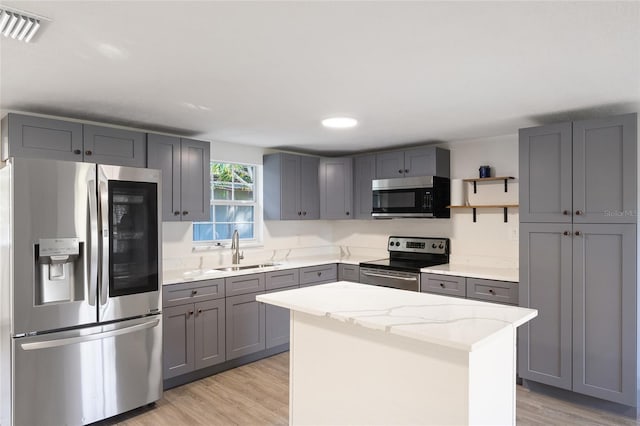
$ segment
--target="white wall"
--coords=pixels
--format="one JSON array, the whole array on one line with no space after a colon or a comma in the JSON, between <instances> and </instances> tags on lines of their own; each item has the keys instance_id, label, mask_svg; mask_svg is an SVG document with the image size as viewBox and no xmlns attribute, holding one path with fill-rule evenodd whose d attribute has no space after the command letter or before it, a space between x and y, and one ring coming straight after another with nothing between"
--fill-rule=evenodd
<instances>
[{"instance_id":1,"label":"white wall","mask_svg":"<svg viewBox=\"0 0 640 426\"><path fill-rule=\"evenodd\" d=\"M489 262L498 266L518 266L518 244L517 239L518 219L517 208L508 214L508 223L504 224L502 209L478 210L476 223L472 222L471 210L456 210L450 219L414 219L327 221L266 221L263 230L264 246L260 248L245 248L245 259L257 261L287 252L291 249L306 249L327 247L337 245L345 250L384 255L388 235L451 237L452 261L464 263ZM451 178L456 179L477 177L479 165L491 165L493 175L518 176L518 155L517 134L489 138L454 142L440 145L451 150ZM181 267L207 267L231 262L229 248L193 252L192 247L192 227L190 223L164 222L163 227L163 255L166 270ZM266 151L261 148L214 142L211 147L212 159L225 161L262 164L262 156ZM505 195L502 183L479 186L477 195L469 194L469 202L487 204L494 202L518 204L517 179L509 184L509 192Z\"/></svg>"}]
</instances>

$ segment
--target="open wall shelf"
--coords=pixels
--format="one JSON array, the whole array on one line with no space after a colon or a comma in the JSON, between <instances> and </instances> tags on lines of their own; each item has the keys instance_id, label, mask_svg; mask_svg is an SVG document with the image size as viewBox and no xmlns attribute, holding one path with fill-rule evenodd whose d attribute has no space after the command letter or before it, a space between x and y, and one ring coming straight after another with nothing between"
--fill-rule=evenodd
<instances>
[{"instance_id":1,"label":"open wall shelf","mask_svg":"<svg viewBox=\"0 0 640 426\"><path fill-rule=\"evenodd\" d=\"M501 177L476 178L464 179L463 178L463 182L473 182L473 192L477 194L477 183L479 182L502 181L504 181L504 191L508 193L508 181L516 178L509 176L503 176Z\"/></svg>"},{"instance_id":2,"label":"open wall shelf","mask_svg":"<svg viewBox=\"0 0 640 426\"><path fill-rule=\"evenodd\" d=\"M508 220L507 218L508 208L517 208L520 206L517 204L503 204L501 205L479 205L451 206L447 206L448 208L453 209L472 209L473 213L473 222L475 223L477 220L476 213L476 209L501 208L503 209L504 217L505 224Z\"/></svg>"}]
</instances>

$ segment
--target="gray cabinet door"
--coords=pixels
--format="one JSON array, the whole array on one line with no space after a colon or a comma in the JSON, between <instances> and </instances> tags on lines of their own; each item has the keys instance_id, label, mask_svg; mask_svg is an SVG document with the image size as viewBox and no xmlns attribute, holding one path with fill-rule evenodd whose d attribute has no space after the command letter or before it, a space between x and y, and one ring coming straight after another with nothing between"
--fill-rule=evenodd
<instances>
[{"instance_id":1,"label":"gray cabinet door","mask_svg":"<svg viewBox=\"0 0 640 426\"><path fill-rule=\"evenodd\" d=\"M450 156L449 151L441 148L431 147L420 147L409 149L404 152L404 173L405 177L416 176L431 176L450 177Z\"/></svg>"},{"instance_id":2,"label":"gray cabinet door","mask_svg":"<svg viewBox=\"0 0 640 426\"><path fill-rule=\"evenodd\" d=\"M518 329L518 373L523 378L567 389L572 387L572 240L570 224L520 223L519 306L538 309L538 316Z\"/></svg>"},{"instance_id":3,"label":"gray cabinet door","mask_svg":"<svg viewBox=\"0 0 640 426\"><path fill-rule=\"evenodd\" d=\"M342 281L359 282L360 280L360 269L358 265L354 265L342 263L338 265L338 281Z\"/></svg>"},{"instance_id":4,"label":"gray cabinet door","mask_svg":"<svg viewBox=\"0 0 640 426\"><path fill-rule=\"evenodd\" d=\"M520 222L572 222L572 126L570 122L540 127L520 129L519 134L519 216ZM598 167L597 171L604 171Z\"/></svg>"},{"instance_id":5,"label":"gray cabinet door","mask_svg":"<svg viewBox=\"0 0 640 426\"><path fill-rule=\"evenodd\" d=\"M325 265L313 266L300 268L300 287L320 284L332 282L336 282L337 278L337 264L327 264Z\"/></svg>"},{"instance_id":6,"label":"gray cabinet door","mask_svg":"<svg viewBox=\"0 0 640 426\"><path fill-rule=\"evenodd\" d=\"M83 161L82 124L46 118L10 113L3 119L2 126L3 136L2 157L3 161L10 157L45 158L54 160Z\"/></svg>"},{"instance_id":7,"label":"gray cabinet door","mask_svg":"<svg viewBox=\"0 0 640 426\"><path fill-rule=\"evenodd\" d=\"M319 166L319 157L300 156L300 172L299 176L300 182L300 192L298 196L300 200L300 206L302 213L301 219L305 220L320 219L320 199L319 178L318 174Z\"/></svg>"},{"instance_id":8,"label":"gray cabinet door","mask_svg":"<svg viewBox=\"0 0 640 426\"><path fill-rule=\"evenodd\" d=\"M227 360L229 360L260 351L265 349L265 305L256 301L256 295L262 293L250 293L226 298L226 344Z\"/></svg>"},{"instance_id":9,"label":"gray cabinet door","mask_svg":"<svg viewBox=\"0 0 640 426\"><path fill-rule=\"evenodd\" d=\"M405 162L404 151L392 151L376 154L376 178L379 179L396 178L404 176L404 160Z\"/></svg>"},{"instance_id":10,"label":"gray cabinet door","mask_svg":"<svg viewBox=\"0 0 640 426\"><path fill-rule=\"evenodd\" d=\"M136 167L145 167L146 163L146 133L108 127L89 125L83 125L83 134L84 161L102 164Z\"/></svg>"},{"instance_id":11,"label":"gray cabinet door","mask_svg":"<svg viewBox=\"0 0 640 426\"><path fill-rule=\"evenodd\" d=\"M210 145L208 142L185 139L181 139L181 178L180 182L181 202L181 218L185 221L211 221L211 206L210 202L211 196L210 173Z\"/></svg>"},{"instance_id":12,"label":"gray cabinet door","mask_svg":"<svg viewBox=\"0 0 640 426\"><path fill-rule=\"evenodd\" d=\"M158 169L162 171L162 221L181 221L181 186L180 182L181 176L181 145L179 137L153 134L148 134L148 141L147 164L148 168Z\"/></svg>"},{"instance_id":13,"label":"gray cabinet door","mask_svg":"<svg viewBox=\"0 0 640 426\"><path fill-rule=\"evenodd\" d=\"M469 299L482 300L496 303L518 305L518 283L512 282L491 280L472 278L466 278L466 284L467 288L466 293L466 297Z\"/></svg>"},{"instance_id":14,"label":"gray cabinet door","mask_svg":"<svg viewBox=\"0 0 640 426\"><path fill-rule=\"evenodd\" d=\"M574 223L635 223L637 219L637 130L637 113L605 118L573 122L573 203Z\"/></svg>"},{"instance_id":15,"label":"gray cabinet door","mask_svg":"<svg viewBox=\"0 0 640 426\"><path fill-rule=\"evenodd\" d=\"M296 220L301 218L302 214L302 209L299 196L302 184L300 177L300 157L295 155L282 154L279 161L280 167L277 172L279 181L280 193L281 198L278 207L279 214L277 219L288 220ZM265 202L269 202L267 199Z\"/></svg>"},{"instance_id":16,"label":"gray cabinet door","mask_svg":"<svg viewBox=\"0 0 640 426\"><path fill-rule=\"evenodd\" d=\"M267 349L289 343L290 337L290 310L272 305L265 305L266 343L266 347ZM297 286L285 288L276 291L288 290L297 288Z\"/></svg>"},{"instance_id":17,"label":"gray cabinet door","mask_svg":"<svg viewBox=\"0 0 640 426\"><path fill-rule=\"evenodd\" d=\"M162 298L163 308L171 306L183 305L189 302L193 303L207 300L224 298L225 294L225 287L223 277L218 279L197 281L193 282L171 284L162 286Z\"/></svg>"},{"instance_id":18,"label":"gray cabinet door","mask_svg":"<svg viewBox=\"0 0 640 426\"><path fill-rule=\"evenodd\" d=\"M195 303L194 340L195 362L195 368L198 369L211 366L222 362L226 360L225 341L225 299L219 299L203 302Z\"/></svg>"},{"instance_id":19,"label":"gray cabinet door","mask_svg":"<svg viewBox=\"0 0 640 426\"><path fill-rule=\"evenodd\" d=\"M637 332L636 316L637 294L636 267L636 224L575 224L574 229L573 248L573 389L577 392L628 405L636 405L636 354Z\"/></svg>"},{"instance_id":20,"label":"gray cabinet door","mask_svg":"<svg viewBox=\"0 0 640 426\"><path fill-rule=\"evenodd\" d=\"M376 157L373 153L369 155L356 156L354 160L354 213L356 219L372 219L372 180L376 178Z\"/></svg>"},{"instance_id":21,"label":"gray cabinet door","mask_svg":"<svg viewBox=\"0 0 640 426\"><path fill-rule=\"evenodd\" d=\"M166 379L184 374L194 370L195 366L194 357L194 304L188 304L172 307L164 308L163 317L163 377Z\"/></svg>"},{"instance_id":22,"label":"gray cabinet door","mask_svg":"<svg viewBox=\"0 0 640 426\"><path fill-rule=\"evenodd\" d=\"M352 157L344 157L342 158L322 158L319 165L320 209L320 219L353 219L353 161Z\"/></svg>"}]
</instances>

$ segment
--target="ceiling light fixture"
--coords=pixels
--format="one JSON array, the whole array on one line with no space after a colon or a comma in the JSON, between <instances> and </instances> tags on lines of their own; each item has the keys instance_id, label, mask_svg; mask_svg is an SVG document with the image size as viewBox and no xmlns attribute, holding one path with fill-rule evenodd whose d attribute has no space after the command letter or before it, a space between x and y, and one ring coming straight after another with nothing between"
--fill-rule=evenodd
<instances>
[{"instance_id":1,"label":"ceiling light fixture","mask_svg":"<svg viewBox=\"0 0 640 426\"><path fill-rule=\"evenodd\" d=\"M19 10L9 10L3 7L0 11L0 34L6 37L10 37L19 41L23 41L29 43L38 31L41 28L41 20L50 21L50 19Z\"/></svg>"},{"instance_id":2,"label":"ceiling light fixture","mask_svg":"<svg viewBox=\"0 0 640 426\"><path fill-rule=\"evenodd\" d=\"M338 129L355 127L359 123L356 119L348 117L333 117L322 120L322 125L329 128L338 128Z\"/></svg>"}]
</instances>

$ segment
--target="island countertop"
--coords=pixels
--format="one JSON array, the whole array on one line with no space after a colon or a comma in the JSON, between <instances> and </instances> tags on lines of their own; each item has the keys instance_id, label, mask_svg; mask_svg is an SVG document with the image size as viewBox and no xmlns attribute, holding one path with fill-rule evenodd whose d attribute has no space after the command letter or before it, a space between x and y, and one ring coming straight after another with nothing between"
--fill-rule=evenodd
<instances>
[{"instance_id":1,"label":"island countertop","mask_svg":"<svg viewBox=\"0 0 640 426\"><path fill-rule=\"evenodd\" d=\"M339 282L279 292L258 295L255 299L261 302L282 307L316 316L326 317L380 331L470 352L476 349L491 339L492 335L508 327L517 327L537 316L537 310L437 295L407 291L343 281Z\"/></svg>"}]
</instances>

